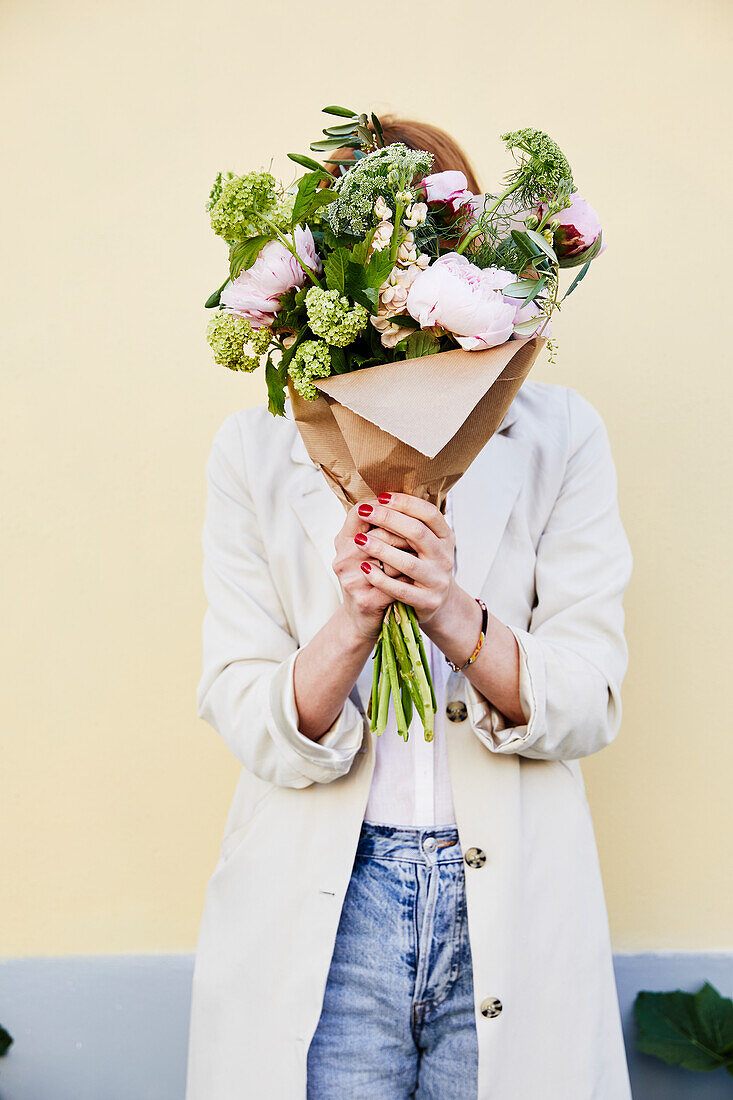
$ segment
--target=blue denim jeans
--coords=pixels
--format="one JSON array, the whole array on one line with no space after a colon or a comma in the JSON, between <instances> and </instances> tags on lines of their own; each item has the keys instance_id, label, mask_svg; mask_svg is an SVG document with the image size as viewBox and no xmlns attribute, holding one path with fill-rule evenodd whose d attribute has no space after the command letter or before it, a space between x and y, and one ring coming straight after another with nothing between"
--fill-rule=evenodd
<instances>
[{"instance_id":1,"label":"blue denim jeans","mask_svg":"<svg viewBox=\"0 0 733 1100\"><path fill-rule=\"evenodd\" d=\"M472 968L466 913L463 857L456 826L400 827L364 821L340 919L319 1022L308 1051L307 1100L476 1100L478 1059Z\"/></svg>"}]
</instances>

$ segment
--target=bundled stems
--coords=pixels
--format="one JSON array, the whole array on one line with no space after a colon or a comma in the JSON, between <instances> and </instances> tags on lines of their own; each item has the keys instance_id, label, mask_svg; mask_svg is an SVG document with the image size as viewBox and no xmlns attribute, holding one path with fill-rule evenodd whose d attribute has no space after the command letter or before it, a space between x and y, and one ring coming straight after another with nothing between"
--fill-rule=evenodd
<instances>
[{"instance_id":1,"label":"bundled stems","mask_svg":"<svg viewBox=\"0 0 733 1100\"><path fill-rule=\"evenodd\" d=\"M434 688L420 629L414 610L399 601L387 608L374 654L372 693L370 707L372 730L380 737L387 725L390 697L393 702L398 732L404 740L408 740L413 704L422 722L426 742L433 740L436 703Z\"/></svg>"}]
</instances>

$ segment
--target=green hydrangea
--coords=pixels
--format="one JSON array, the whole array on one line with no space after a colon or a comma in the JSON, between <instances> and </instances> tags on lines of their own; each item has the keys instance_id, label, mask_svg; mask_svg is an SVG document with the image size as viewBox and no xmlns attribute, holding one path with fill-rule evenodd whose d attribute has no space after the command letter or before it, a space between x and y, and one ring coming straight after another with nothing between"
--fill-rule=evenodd
<instances>
[{"instance_id":1,"label":"green hydrangea","mask_svg":"<svg viewBox=\"0 0 733 1100\"><path fill-rule=\"evenodd\" d=\"M270 343L271 335L266 327L255 329L247 319L220 309L209 321L206 335L216 363L236 371L253 371L259 364L259 358L266 350Z\"/></svg>"},{"instance_id":2,"label":"green hydrangea","mask_svg":"<svg viewBox=\"0 0 733 1100\"><path fill-rule=\"evenodd\" d=\"M397 194L410 188L411 183L429 173L433 163L433 155L427 151L410 149L402 143L393 143L383 148L376 149L355 162L345 175L336 180L334 187L339 196L325 208L324 217L336 235L345 234L361 237L377 222L373 204L381 194L389 204L394 202Z\"/></svg>"},{"instance_id":3,"label":"green hydrangea","mask_svg":"<svg viewBox=\"0 0 733 1100\"><path fill-rule=\"evenodd\" d=\"M270 230L259 218L257 214L267 214L276 207L278 200L275 178L268 172L251 172L241 176L230 176L225 179L220 173L211 191L209 212L213 231L227 241L242 240Z\"/></svg>"},{"instance_id":4,"label":"green hydrangea","mask_svg":"<svg viewBox=\"0 0 733 1100\"><path fill-rule=\"evenodd\" d=\"M316 335L321 337L331 346L344 347L353 342L366 327L369 320L369 311L360 304L353 304L336 289L326 290L313 285L306 294L305 301L309 326Z\"/></svg>"},{"instance_id":5,"label":"green hydrangea","mask_svg":"<svg viewBox=\"0 0 733 1100\"><path fill-rule=\"evenodd\" d=\"M331 375L331 358L329 349L327 344L320 340L309 340L303 342L298 348L289 365L288 372L296 390L303 397L308 400L316 400L320 394L311 381L315 378L324 378Z\"/></svg>"}]
</instances>

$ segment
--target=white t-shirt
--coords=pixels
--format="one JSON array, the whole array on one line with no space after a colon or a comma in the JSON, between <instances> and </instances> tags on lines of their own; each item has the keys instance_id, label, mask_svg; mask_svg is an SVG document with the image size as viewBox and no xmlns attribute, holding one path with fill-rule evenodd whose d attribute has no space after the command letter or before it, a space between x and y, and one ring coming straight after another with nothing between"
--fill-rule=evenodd
<instances>
[{"instance_id":1,"label":"white t-shirt","mask_svg":"<svg viewBox=\"0 0 733 1100\"><path fill-rule=\"evenodd\" d=\"M364 817L367 821L392 825L417 826L455 824L446 742L446 684L450 671L443 653L423 634L425 647L432 673L437 705L433 740L426 743L420 717L415 709L406 742L398 735L393 706L391 700L387 726L381 737L375 737L376 749L375 767ZM452 504L450 490L446 502L446 519L452 526Z\"/></svg>"}]
</instances>

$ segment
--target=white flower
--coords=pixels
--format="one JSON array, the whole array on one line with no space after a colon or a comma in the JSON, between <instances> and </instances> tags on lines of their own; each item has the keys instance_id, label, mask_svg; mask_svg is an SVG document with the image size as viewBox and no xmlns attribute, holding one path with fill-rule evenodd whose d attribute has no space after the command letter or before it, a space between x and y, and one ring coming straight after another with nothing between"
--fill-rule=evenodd
<instances>
[{"instance_id":1,"label":"white flower","mask_svg":"<svg viewBox=\"0 0 733 1100\"><path fill-rule=\"evenodd\" d=\"M418 255L414 240L414 235L410 231L405 237L399 247L397 254L397 263L406 267L411 264L416 263Z\"/></svg>"},{"instance_id":2,"label":"white flower","mask_svg":"<svg viewBox=\"0 0 733 1100\"><path fill-rule=\"evenodd\" d=\"M398 283L388 286L380 296L380 303L385 307L393 314L402 313L405 311L408 293L408 288Z\"/></svg>"},{"instance_id":3,"label":"white flower","mask_svg":"<svg viewBox=\"0 0 733 1100\"><path fill-rule=\"evenodd\" d=\"M369 255L375 252L384 250L390 245L394 227L390 221L381 221L377 227L373 236L369 251Z\"/></svg>"},{"instance_id":4,"label":"white flower","mask_svg":"<svg viewBox=\"0 0 733 1100\"><path fill-rule=\"evenodd\" d=\"M414 331L414 329L403 327L392 320L390 316L380 310L380 314L371 317L371 322L376 329L380 332L380 339L383 346L387 348L394 348L399 341Z\"/></svg>"},{"instance_id":5,"label":"white flower","mask_svg":"<svg viewBox=\"0 0 733 1100\"><path fill-rule=\"evenodd\" d=\"M425 222L428 210L427 204L423 203L413 203L408 208L406 212L406 216L403 220L403 224L409 227L414 227Z\"/></svg>"},{"instance_id":6,"label":"white flower","mask_svg":"<svg viewBox=\"0 0 733 1100\"><path fill-rule=\"evenodd\" d=\"M282 341L284 348L289 349L296 341L296 335L289 335L284 337Z\"/></svg>"},{"instance_id":7,"label":"white flower","mask_svg":"<svg viewBox=\"0 0 733 1100\"><path fill-rule=\"evenodd\" d=\"M392 211L386 202L385 198L380 195L377 199L374 206L374 212L381 222L389 221L392 216Z\"/></svg>"},{"instance_id":8,"label":"white flower","mask_svg":"<svg viewBox=\"0 0 733 1100\"><path fill-rule=\"evenodd\" d=\"M422 270L426 269L430 263L430 259L429 255L425 254L420 254L417 258L415 262L419 269Z\"/></svg>"}]
</instances>

